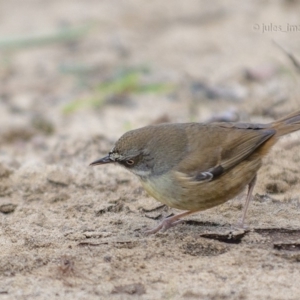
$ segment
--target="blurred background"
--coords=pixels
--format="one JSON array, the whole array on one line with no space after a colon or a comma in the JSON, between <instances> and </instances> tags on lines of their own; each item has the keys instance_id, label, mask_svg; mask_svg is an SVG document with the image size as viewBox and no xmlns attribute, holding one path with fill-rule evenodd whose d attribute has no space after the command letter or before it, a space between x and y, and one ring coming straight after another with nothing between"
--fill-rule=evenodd
<instances>
[{"instance_id":1,"label":"blurred background","mask_svg":"<svg viewBox=\"0 0 300 300\"><path fill-rule=\"evenodd\" d=\"M155 1L78 1L13 0L0 2L0 146L34 140L38 146L59 135L88 136L103 134L114 140L127 130L153 123L222 120L226 121L272 119L289 112L299 106L299 84L296 68L284 50L296 56L300 50L300 2L295 0L259 1L246 2L234 1Z\"/></svg>"},{"instance_id":2,"label":"blurred background","mask_svg":"<svg viewBox=\"0 0 300 300\"><path fill-rule=\"evenodd\" d=\"M161 235L145 237L142 232L173 212L145 194L137 179L125 170L114 166L88 167L89 163L105 155L124 132L142 126L164 122L186 122L239 121L268 122L300 108L300 0L223 1L219 0L152 1L121 0L0 0L0 278L0 294L7 299L28 295L32 299L53 294L52 298L77 299L79 295L87 299L125 299L122 295L145 294L145 299L180 299L186 298L209 299L257 299L258 295L272 299L299 299L299 287L293 283L299 278L299 254L294 251L300 244L291 243L289 237L299 238L299 161L299 133L281 139L266 158L260 172L248 216L249 228L276 228L262 236L260 231L248 233L241 243L226 244L201 238L200 233L232 228L240 216L244 201L244 194L222 205L195 215L193 221ZM289 241L294 258L280 256L279 250L274 254L272 233L275 241ZM286 228L295 228L289 235Z\"/></svg>"}]
</instances>

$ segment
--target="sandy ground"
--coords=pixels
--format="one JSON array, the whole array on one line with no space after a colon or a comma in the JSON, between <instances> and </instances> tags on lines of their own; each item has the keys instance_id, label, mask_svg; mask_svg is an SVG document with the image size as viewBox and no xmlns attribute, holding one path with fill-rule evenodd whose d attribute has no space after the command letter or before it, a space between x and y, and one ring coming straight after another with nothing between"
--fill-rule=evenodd
<instances>
[{"instance_id":1,"label":"sandy ground","mask_svg":"<svg viewBox=\"0 0 300 300\"><path fill-rule=\"evenodd\" d=\"M300 133L295 133L281 139L264 161L247 218L248 230L236 230L233 226L240 216L245 197L245 193L218 207L196 214L169 231L146 237L143 230L153 227L165 217L178 211L164 207L146 194L135 177L118 166L88 167L89 163L107 153L117 138L127 130L158 122L206 121L216 119L267 122L300 108L299 75L288 56L273 41L296 55L300 52L299 36L300 32L299 1L255 1L251 2L229 1L77 1L14 0L0 2L0 284L0 299L300 299L300 202L299 193ZM133 86L122 88L114 86L111 93L105 94L102 82L119 83L131 72L136 76ZM57 35L60 31L86 27L90 30L76 37L58 40ZM41 37L57 36L53 41L40 42Z\"/></svg>"}]
</instances>

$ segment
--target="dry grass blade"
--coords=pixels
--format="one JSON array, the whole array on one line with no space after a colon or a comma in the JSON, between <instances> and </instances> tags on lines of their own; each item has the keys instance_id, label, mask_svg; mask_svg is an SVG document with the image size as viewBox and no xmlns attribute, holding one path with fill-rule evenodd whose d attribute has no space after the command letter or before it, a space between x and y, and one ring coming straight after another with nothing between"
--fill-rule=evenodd
<instances>
[{"instance_id":1,"label":"dry grass blade","mask_svg":"<svg viewBox=\"0 0 300 300\"><path fill-rule=\"evenodd\" d=\"M295 57L295 55L288 51L280 45L275 41L273 41L275 45L283 51L292 62L296 69L299 74L300 72L300 64L299 60Z\"/></svg>"},{"instance_id":2,"label":"dry grass blade","mask_svg":"<svg viewBox=\"0 0 300 300\"><path fill-rule=\"evenodd\" d=\"M63 28L55 32L49 32L37 34L33 34L16 37L4 38L0 38L0 50L11 50L22 49L28 47L41 46L55 43L59 43L77 40L88 33L92 27L92 24L88 24L83 26L77 27Z\"/></svg>"}]
</instances>

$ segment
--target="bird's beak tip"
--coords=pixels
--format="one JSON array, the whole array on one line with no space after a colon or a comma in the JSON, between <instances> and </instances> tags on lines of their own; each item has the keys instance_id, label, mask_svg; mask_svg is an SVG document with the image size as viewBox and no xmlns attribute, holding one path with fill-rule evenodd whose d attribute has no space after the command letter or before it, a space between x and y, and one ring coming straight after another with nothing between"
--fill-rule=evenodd
<instances>
[{"instance_id":1,"label":"bird's beak tip","mask_svg":"<svg viewBox=\"0 0 300 300\"><path fill-rule=\"evenodd\" d=\"M106 156L91 163L88 165L91 166L100 165L105 164L113 162L112 161L109 156L110 155Z\"/></svg>"}]
</instances>

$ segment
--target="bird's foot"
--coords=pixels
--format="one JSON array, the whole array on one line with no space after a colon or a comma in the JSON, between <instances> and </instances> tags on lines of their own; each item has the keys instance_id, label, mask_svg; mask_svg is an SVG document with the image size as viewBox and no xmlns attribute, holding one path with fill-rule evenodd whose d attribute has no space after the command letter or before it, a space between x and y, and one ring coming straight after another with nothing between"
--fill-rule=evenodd
<instances>
[{"instance_id":1,"label":"bird's foot","mask_svg":"<svg viewBox=\"0 0 300 300\"><path fill-rule=\"evenodd\" d=\"M241 219L241 220L238 221L233 227L234 229L238 229L238 230L242 229L247 230L249 228L248 225L247 225L243 222L245 221Z\"/></svg>"},{"instance_id":2,"label":"bird's foot","mask_svg":"<svg viewBox=\"0 0 300 300\"><path fill-rule=\"evenodd\" d=\"M157 233L159 231L165 232L167 230L172 227L176 226L178 224L183 222L183 220L177 220L177 218L176 217L175 221L173 217L168 217L170 218L165 218L158 226L150 230L146 230L145 233L146 234L148 235Z\"/></svg>"}]
</instances>

